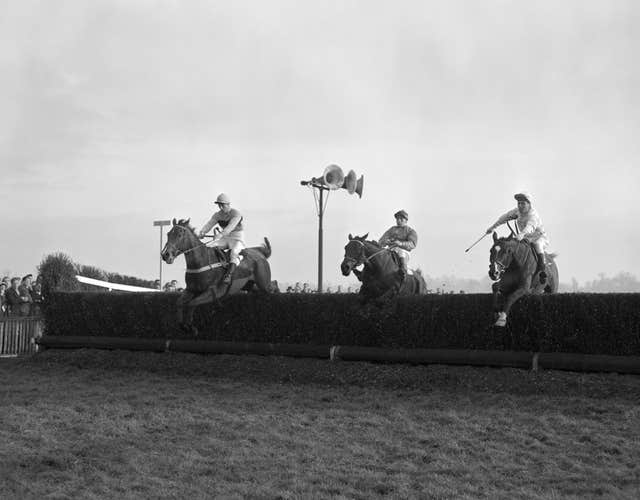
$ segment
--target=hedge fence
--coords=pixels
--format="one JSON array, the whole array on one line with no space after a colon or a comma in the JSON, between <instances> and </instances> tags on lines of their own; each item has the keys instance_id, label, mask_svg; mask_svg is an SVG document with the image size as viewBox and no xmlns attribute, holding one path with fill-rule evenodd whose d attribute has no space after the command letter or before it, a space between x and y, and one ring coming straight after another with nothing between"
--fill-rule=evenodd
<instances>
[{"instance_id":1,"label":"hedge fence","mask_svg":"<svg viewBox=\"0 0 640 500\"><path fill-rule=\"evenodd\" d=\"M494 328L490 294L431 295L399 298L386 308L363 307L356 294L276 294L270 295L244 294L224 299L223 308L215 310L209 305L197 307L194 322L200 331L197 340L317 345L332 345L416 349L464 349L639 356L640 352L640 294L562 294L524 297L513 307L506 328ZM45 312L45 335L66 336L126 337L143 339L194 340L179 329L176 320L176 293L62 292L51 295Z\"/></svg>"}]
</instances>

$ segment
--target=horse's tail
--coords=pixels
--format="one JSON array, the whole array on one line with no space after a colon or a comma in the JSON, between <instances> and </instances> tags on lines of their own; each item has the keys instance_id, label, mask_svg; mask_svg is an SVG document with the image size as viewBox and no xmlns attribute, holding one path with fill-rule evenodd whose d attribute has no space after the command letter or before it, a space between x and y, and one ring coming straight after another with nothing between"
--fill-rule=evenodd
<instances>
[{"instance_id":1,"label":"horse's tail","mask_svg":"<svg viewBox=\"0 0 640 500\"><path fill-rule=\"evenodd\" d=\"M551 261L553 261L557 258L558 254L559 253L553 252L552 253L548 253L547 256Z\"/></svg>"},{"instance_id":2,"label":"horse's tail","mask_svg":"<svg viewBox=\"0 0 640 500\"><path fill-rule=\"evenodd\" d=\"M259 247L258 247L264 256L264 257L268 259L271 256L272 250L270 243L270 242L267 237L264 237L264 244Z\"/></svg>"}]
</instances>

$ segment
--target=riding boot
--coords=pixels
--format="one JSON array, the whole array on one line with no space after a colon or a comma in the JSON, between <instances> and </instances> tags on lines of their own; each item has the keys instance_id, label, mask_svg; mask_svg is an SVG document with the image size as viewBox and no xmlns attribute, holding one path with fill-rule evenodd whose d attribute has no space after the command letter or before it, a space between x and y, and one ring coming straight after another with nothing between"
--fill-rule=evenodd
<instances>
[{"instance_id":1,"label":"riding boot","mask_svg":"<svg viewBox=\"0 0 640 500\"><path fill-rule=\"evenodd\" d=\"M400 267L398 271L398 274L401 280L401 282L403 282L406 276L408 271L407 268L407 264L405 260L401 258L400 261Z\"/></svg>"},{"instance_id":2,"label":"riding boot","mask_svg":"<svg viewBox=\"0 0 640 500\"><path fill-rule=\"evenodd\" d=\"M546 262L544 253L537 253L538 260L537 265L536 272L539 276L539 280L540 284L546 284L547 275L546 274Z\"/></svg>"},{"instance_id":3,"label":"riding boot","mask_svg":"<svg viewBox=\"0 0 640 500\"><path fill-rule=\"evenodd\" d=\"M230 263L225 274L223 279L223 283L227 284L231 283L232 279L232 274L235 269L238 266L234 263Z\"/></svg>"}]
</instances>

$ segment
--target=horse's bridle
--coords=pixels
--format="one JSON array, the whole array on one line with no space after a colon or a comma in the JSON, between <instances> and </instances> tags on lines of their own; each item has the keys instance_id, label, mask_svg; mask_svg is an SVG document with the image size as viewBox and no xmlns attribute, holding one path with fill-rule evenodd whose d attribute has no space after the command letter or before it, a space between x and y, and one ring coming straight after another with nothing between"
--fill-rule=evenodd
<instances>
[{"instance_id":1,"label":"horse's bridle","mask_svg":"<svg viewBox=\"0 0 640 500\"><path fill-rule=\"evenodd\" d=\"M352 267L356 267L362 264L367 265L371 259L381 253L390 250L387 248L383 248L380 250L375 252L368 257L365 256L364 252L365 244L361 241L357 239L354 239L350 242L356 242L361 245L362 253L361 251L362 258L357 259L349 256L345 256L344 260L348 262L352 262L354 263Z\"/></svg>"},{"instance_id":2,"label":"horse's bridle","mask_svg":"<svg viewBox=\"0 0 640 500\"><path fill-rule=\"evenodd\" d=\"M496 257L493 261L492 264L496 267L497 279L498 280L500 279L511 263L512 259L513 261L513 256L512 256L510 261L506 264L502 261L505 259L499 259L497 254ZM517 243L522 243L518 241Z\"/></svg>"},{"instance_id":3,"label":"horse's bridle","mask_svg":"<svg viewBox=\"0 0 640 500\"><path fill-rule=\"evenodd\" d=\"M174 255L174 258L176 258L183 254L186 254L199 248L202 246L207 246L204 242L189 249L183 250L177 250L176 245L167 241L164 248L162 253L171 245L172 250L179 252ZM182 231L179 237L181 240L188 229L180 225L174 225L173 229L179 228Z\"/></svg>"}]
</instances>

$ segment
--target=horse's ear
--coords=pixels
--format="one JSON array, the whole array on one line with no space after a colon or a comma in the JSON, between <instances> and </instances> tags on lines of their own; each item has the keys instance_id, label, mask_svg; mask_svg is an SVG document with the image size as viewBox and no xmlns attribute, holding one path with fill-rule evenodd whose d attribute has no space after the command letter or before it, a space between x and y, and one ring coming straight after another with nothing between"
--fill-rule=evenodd
<instances>
[{"instance_id":1,"label":"horse's ear","mask_svg":"<svg viewBox=\"0 0 640 500\"><path fill-rule=\"evenodd\" d=\"M349 233L348 238L350 241L353 240L353 237L351 233Z\"/></svg>"},{"instance_id":2,"label":"horse's ear","mask_svg":"<svg viewBox=\"0 0 640 500\"><path fill-rule=\"evenodd\" d=\"M189 225L190 221L190 219L189 217L186 221L186 225Z\"/></svg>"},{"instance_id":3,"label":"horse's ear","mask_svg":"<svg viewBox=\"0 0 640 500\"><path fill-rule=\"evenodd\" d=\"M173 218L172 223L175 227L176 224L176 218Z\"/></svg>"},{"instance_id":4,"label":"horse's ear","mask_svg":"<svg viewBox=\"0 0 640 500\"><path fill-rule=\"evenodd\" d=\"M366 233L363 237L362 235L362 240L366 240L366 237L367 239L369 233Z\"/></svg>"},{"instance_id":5,"label":"horse's ear","mask_svg":"<svg viewBox=\"0 0 640 500\"><path fill-rule=\"evenodd\" d=\"M497 243L498 237L497 238L497 234L494 230L493 235L493 239L494 243Z\"/></svg>"}]
</instances>

